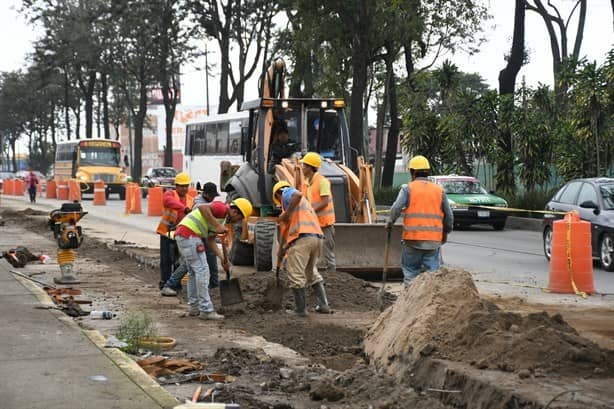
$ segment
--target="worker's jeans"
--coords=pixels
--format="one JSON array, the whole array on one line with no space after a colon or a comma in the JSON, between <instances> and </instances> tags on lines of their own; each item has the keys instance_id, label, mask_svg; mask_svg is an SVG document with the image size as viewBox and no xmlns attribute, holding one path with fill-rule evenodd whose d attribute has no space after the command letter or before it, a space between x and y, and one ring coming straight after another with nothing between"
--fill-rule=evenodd
<instances>
[{"instance_id":1,"label":"worker's jeans","mask_svg":"<svg viewBox=\"0 0 614 409\"><path fill-rule=\"evenodd\" d=\"M300 237L293 242L287 252L286 268L288 275L289 287L298 289L313 285L323 280L322 276L317 272L316 263L319 255L321 238L313 236L307 236L305 237Z\"/></svg>"},{"instance_id":2,"label":"worker's jeans","mask_svg":"<svg viewBox=\"0 0 614 409\"><path fill-rule=\"evenodd\" d=\"M196 249L203 244L201 239L197 237L184 238L177 235L176 242L181 256L188 269L188 304L191 309L198 307L201 312L212 312L214 309L210 297L208 288L209 284L209 270L205 252L200 252Z\"/></svg>"},{"instance_id":3,"label":"worker's jeans","mask_svg":"<svg viewBox=\"0 0 614 409\"><path fill-rule=\"evenodd\" d=\"M414 278L423 271L435 271L439 270L440 266L439 248L432 250L423 250L412 247L403 242L401 246L402 248L402 268L404 276L404 285L406 288Z\"/></svg>"},{"instance_id":4,"label":"worker's jeans","mask_svg":"<svg viewBox=\"0 0 614 409\"><path fill-rule=\"evenodd\" d=\"M330 225L322 228L324 238L322 241L320 256L318 262L318 269L324 270L329 273L333 273L336 271L335 248L335 232L334 225Z\"/></svg>"},{"instance_id":5,"label":"worker's jeans","mask_svg":"<svg viewBox=\"0 0 614 409\"><path fill-rule=\"evenodd\" d=\"M210 273L209 287L210 289L219 287L218 271L217 258L215 251L208 246L206 246L206 258ZM188 269L184 261L178 266L176 267L171 276L166 283L165 286L171 288L175 290L179 290L181 286L180 284L181 280L188 271Z\"/></svg>"},{"instance_id":6,"label":"worker's jeans","mask_svg":"<svg viewBox=\"0 0 614 409\"><path fill-rule=\"evenodd\" d=\"M161 290L167 281L171 276L175 259L175 242L170 238L164 235L160 235L160 281L159 286Z\"/></svg>"}]
</instances>

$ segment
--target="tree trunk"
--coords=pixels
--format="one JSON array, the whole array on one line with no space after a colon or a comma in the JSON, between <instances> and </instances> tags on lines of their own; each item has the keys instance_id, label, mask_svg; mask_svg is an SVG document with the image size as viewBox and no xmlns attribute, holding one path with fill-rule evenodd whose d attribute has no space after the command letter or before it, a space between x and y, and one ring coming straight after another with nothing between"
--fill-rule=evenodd
<instances>
[{"instance_id":1,"label":"tree trunk","mask_svg":"<svg viewBox=\"0 0 614 409\"><path fill-rule=\"evenodd\" d=\"M80 79L80 87L84 96L85 108L85 114L86 126L85 133L87 139L91 139L93 135L93 97L96 80L96 73L89 73L87 84L84 84Z\"/></svg>"},{"instance_id":2,"label":"tree trunk","mask_svg":"<svg viewBox=\"0 0 614 409\"><path fill-rule=\"evenodd\" d=\"M378 190L381 188L382 170L383 142L383 138L385 115L387 106L388 92L386 83L381 104L378 104L378 109L376 123L376 132L374 170L374 190Z\"/></svg>"},{"instance_id":3,"label":"tree trunk","mask_svg":"<svg viewBox=\"0 0 614 409\"><path fill-rule=\"evenodd\" d=\"M227 113L229 108L230 103L229 92L229 74L228 70L230 65L229 60L229 42L225 37L220 43L221 61L220 65L221 69L220 76L220 92L218 106L218 114Z\"/></svg>"},{"instance_id":4,"label":"tree trunk","mask_svg":"<svg viewBox=\"0 0 614 409\"><path fill-rule=\"evenodd\" d=\"M165 111L165 124L166 126L165 131L166 139L164 155L164 166L173 167L173 123L178 97L178 85L175 76L172 74L170 80L167 75L165 79L166 84L162 89Z\"/></svg>"},{"instance_id":5,"label":"tree trunk","mask_svg":"<svg viewBox=\"0 0 614 409\"><path fill-rule=\"evenodd\" d=\"M68 77L68 73L66 69L64 69L64 105L65 125L67 140L71 140L71 129L70 125L69 104L70 106L69 97L69 91L70 89Z\"/></svg>"},{"instance_id":6,"label":"tree trunk","mask_svg":"<svg viewBox=\"0 0 614 409\"><path fill-rule=\"evenodd\" d=\"M387 46L388 50L388 55L386 60L387 72L389 72L388 78L390 126L387 138L386 154L384 162L384 167L382 177L382 186L387 187L392 187L394 174L400 126L396 88L396 78L394 72L394 62L397 54L392 44Z\"/></svg>"},{"instance_id":7,"label":"tree trunk","mask_svg":"<svg viewBox=\"0 0 614 409\"><path fill-rule=\"evenodd\" d=\"M14 173L17 172L16 152L16 140L15 138L11 138L10 141L10 145L12 153L12 159L11 157L12 162L12 166L13 170L12 170Z\"/></svg>"},{"instance_id":8,"label":"tree trunk","mask_svg":"<svg viewBox=\"0 0 614 409\"><path fill-rule=\"evenodd\" d=\"M133 181L140 181L142 174L142 156L143 134L144 125L147 112L147 82L145 79L145 67L140 67L140 76L141 80L139 86L139 109L134 117L135 121L134 128L134 141L133 148L134 150L133 165L131 176Z\"/></svg>"},{"instance_id":9,"label":"tree trunk","mask_svg":"<svg viewBox=\"0 0 614 409\"><path fill-rule=\"evenodd\" d=\"M508 95L511 101L501 100L500 104L511 104L506 108L513 109L513 99L516 77L523 64L524 54L525 12L525 0L516 0L515 6L514 27L511 52L506 67L500 71L499 78L499 92L501 96ZM496 163L497 172L496 179L496 190L509 194L515 192L514 164L513 145L511 131L508 127L502 127L499 131L498 145L500 154Z\"/></svg>"},{"instance_id":10,"label":"tree trunk","mask_svg":"<svg viewBox=\"0 0 614 409\"><path fill-rule=\"evenodd\" d=\"M104 139L111 139L109 111L108 91L109 89L108 78L107 74L103 72L101 75L102 99L103 111L103 119Z\"/></svg>"},{"instance_id":11,"label":"tree trunk","mask_svg":"<svg viewBox=\"0 0 614 409\"><path fill-rule=\"evenodd\" d=\"M349 166L354 172L358 173L357 160L357 156L364 155L363 148L364 133L363 124L363 98L367 83L367 67L368 63L367 48L367 43L361 39L357 33L354 37L352 51L352 65L353 77L351 94L350 131L350 146L352 150Z\"/></svg>"}]
</instances>

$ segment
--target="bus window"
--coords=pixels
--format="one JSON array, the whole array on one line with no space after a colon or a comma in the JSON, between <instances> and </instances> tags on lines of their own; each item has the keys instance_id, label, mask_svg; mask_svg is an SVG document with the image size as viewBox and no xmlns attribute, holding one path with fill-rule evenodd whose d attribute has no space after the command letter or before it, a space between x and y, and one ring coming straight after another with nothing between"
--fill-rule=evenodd
<instances>
[{"instance_id":1,"label":"bus window","mask_svg":"<svg viewBox=\"0 0 614 409\"><path fill-rule=\"evenodd\" d=\"M228 146L229 130L228 132L229 124L227 123L218 123L217 127L216 148L215 153L220 154L228 154Z\"/></svg>"},{"instance_id":2,"label":"bus window","mask_svg":"<svg viewBox=\"0 0 614 409\"><path fill-rule=\"evenodd\" d=\"M192 150L192 155L200 155L205 154L206 150L206 145L204 129L204 125L196 125L194 129L194 144Z\"/></svg>"},{"instance_id":3,"label":"bus window","mask_svg":"<svg viewBox=\"0 0 614 409\"><path fill-rule=\"evenodd\" d=\"M205 150L207 154L211 154L215 153L216 145L216 138L217 128L216 124L208 124L205 128L205 137L206 145Z\"/></svg>"},{"instance_id":4,"label":"bus window","mask_svg":"<svg viewBox=\"0 0 614 409\"><path fill-rule=\"evenodd\" d=\"M120 162L119 149L110 147L109 148L101 147L81 147L80 150L79 161L78 166L112 166L119 167Z\"/></svg>"},{"instance_id":5,"label":"bus window","mask_svg":"<svg viewBox=\"0 0 614 409\"><path fill-rule=\"evenodd\" d=\"M231 122L229 125L228 151L228 153L233 155L237 155L241 154L241 141L242 129L241 122L237 121L238 122Z\"/></svg>"}]
</instances>

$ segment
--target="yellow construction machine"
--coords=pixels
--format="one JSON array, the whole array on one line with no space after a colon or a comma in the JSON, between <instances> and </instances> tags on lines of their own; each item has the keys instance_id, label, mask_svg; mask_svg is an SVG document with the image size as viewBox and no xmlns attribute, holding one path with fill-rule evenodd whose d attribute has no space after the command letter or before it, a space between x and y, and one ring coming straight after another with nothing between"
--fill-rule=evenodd
<instances>
[{"instance_id":1,"label":"yellow construction machine","mask_svg":"<svg viewBox=\"0 0 614 409\"><path fill-rule=\"evenodd\" d=\"M227 192L229 201L240 196L252 201L255 214L240 226L235 227L230 259L233 264L244 265L254 264L258 271L271 270L275 243L275 218L280 210L274 208L271 195L273 186L277 181L285 180L300 190L303 180L299 159L308 152L318 152L323 159L319 172L330 180L335 209L336 257L338 269L348 271L381 271L383 263L383 246L386 234L382 224L377 225L372 186L372 166L364 161L362 157L356 157L357 172L347 167L354 152L351 147L343 99L332 98L293 98L285 96L284 81L286 70L284 60L277 58L260 79L260 99L243 103L242 110L249 110L248 127L243 130L241 148L245 160L221 188ZM287 131L288 139L284 146L285 157L279 158L272 153L274 130L282 126ZM396 230L392 233L400 239L400 231Z\"/></svg>"}]
</instances>

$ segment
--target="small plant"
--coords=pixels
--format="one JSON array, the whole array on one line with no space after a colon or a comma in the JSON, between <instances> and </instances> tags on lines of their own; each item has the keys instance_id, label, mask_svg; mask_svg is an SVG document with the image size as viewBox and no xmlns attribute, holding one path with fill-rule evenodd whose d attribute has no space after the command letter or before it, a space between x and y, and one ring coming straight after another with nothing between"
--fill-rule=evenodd
<instances>
[{"instance_id":1,"label":"small plant","mask_svg":"<svg viewBox=\"0 0 614 409\"><path fill-rule=\"evenodd\" d=\"M374 191L374 198L377 205L387 206L391 206L397 198L400 187L383 187L378 190Z\"/></svg>"},{"instance_id":2,"label":"small plant","mask_svg":"<svg viewBox=\"0 0 614 409\"><path fill-rule=\"evenodd\" d=\"M147 311L141 310L130 310L122 320L117 335L117 337L127 343L127 347L122 348L125 352L134 353L139 349L141 341L144 339L155 337L157 336L157 329L153 320Z\"/></svg>"}]
</instances>

